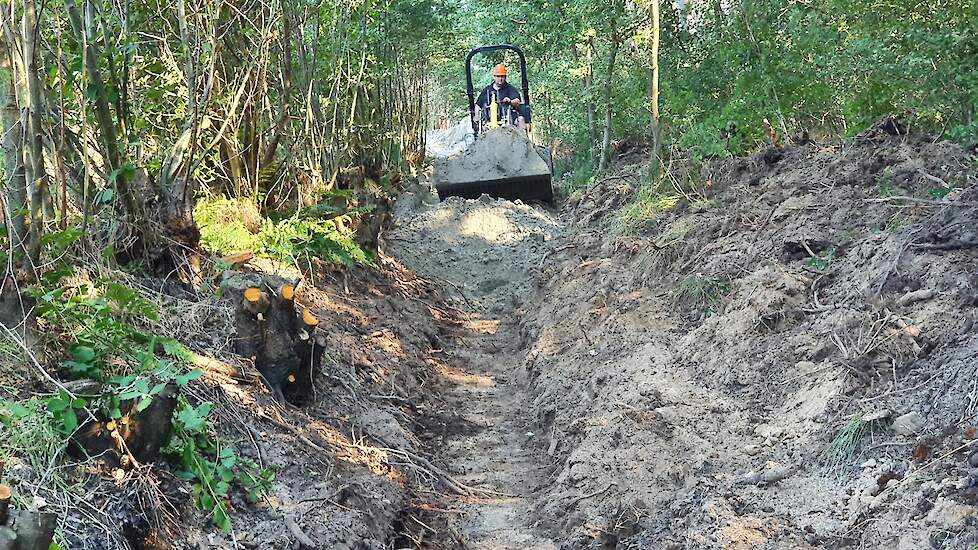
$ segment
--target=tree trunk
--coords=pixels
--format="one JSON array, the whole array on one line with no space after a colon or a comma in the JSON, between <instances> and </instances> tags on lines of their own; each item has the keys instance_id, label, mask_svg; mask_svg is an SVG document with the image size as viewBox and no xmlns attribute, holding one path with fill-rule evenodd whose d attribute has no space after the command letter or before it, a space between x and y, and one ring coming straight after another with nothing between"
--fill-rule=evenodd
<instances>
[{"instance_id":1,"label":"tree trunk","mask_svg":"<svg viewBox=\"0 0 978 550\"><path fill-rule=\"evenodd\" d=\"M83 53L86 74L95 93L95 113L99 124L109 173L121 169L123 163L119 148L119 142L115 125L110 110L106 88L98 66L99 53L96 46L90 43L87 38L87 30L84 25L77 6L74 0L64 0L67 15L77 42ZM134 216L138 213L136 198L132 195L125 177L117 171L115 181L119 194L122 198L128 212Z\"/></svg>"},{"instance_id":2,"label":"tree trunk","mask_svg":"<svg viewBox=\"0 0 978 550\"><path fill-rule=\"evenodd\" d=\"M43 155L43 137L42 122L43 110L41 100L41 82L39 77L38 32L36 7L34 0L26 0L24 4L25 9L22 20L22 33L27 84L29 101L27 142L25 150L30 163L31 179L30 183L31 219L29 246L29 257L33 265L39 265L40 257L41 238L44 224L44 211L43 207L46 176Z\"/></svg>"},{"instance_id":3,"label":"tree trunk","mask_svg":"<svg viewBox=\"0 0 978 550\"><path fill-rule=\"evenodd\" d=\"M593 95L593 64L594 40L591 36L587 41L585 47L585 71L583 81L583 101L585 105L588 136L588 144L592 158L597 138L597 127L595 107L595 103Z\"/></svg>"},{"instance_id":4,"label":"tree trunk","mask_svg":"<svg viewBox=\"0 0 978 550\"><path fill-rule=\"evenodd\" d=\"M282 46L280 64L282 68L284 82L281 97L280 113L273 127L272 133L261 156L260 165L263 168L272 164L279 144L286 128L289 118L293 85L292 56L292 44L293 38L291 18L291 11L287 1L283 6L283 27Z\"/></svg>"},{"instance_id":5,"label":"tree trunk","mask_svg":"<svg viewBox=\"0 0 978 550\"><path fill-rule=\"evenodd\" d=\"M651 0L652 20L652 40L650 56L650 106L651 110L650 131L653 142L653 159L657 171L661 165L661 151L662 145L659 106L659 62L660 28L659 0Z\"/></svg>"},{"instance_id":6,"label":"tree trunk","mask_svg":"<svg viewBox=\"0 0 978 550\"><path fill-rule=\"evenodd\" d=\"M10 62L10 47L9 38L5 33L0 54L0 107L2 111L3 135L2 144L5 166L4 176L5 190L4 216L8 221L8 238L13 250L23 252L26 258L27 230L26 219L24 214L27 203L26 176L21 154L23 132L20 121L20 112L13 80L13 68ZM3 13L2 17L7 17L8 13Z\"/></svg>"},{"instance_id":7,"label":"tree trunk","mask_svg":"<svg viewBox=\"0 0 978 550\"><path fill-rule=\"evenodd\" d=\"M610 147L612 127L612 116L613 112L612 103L612 96L614 69L620 42L617 26L612 26L611 44L608 61L603 97L605 110L604 115L604 125L600 151L598 171L602 171L607 168L610 158Z\"/></svg>"}]
</instances>

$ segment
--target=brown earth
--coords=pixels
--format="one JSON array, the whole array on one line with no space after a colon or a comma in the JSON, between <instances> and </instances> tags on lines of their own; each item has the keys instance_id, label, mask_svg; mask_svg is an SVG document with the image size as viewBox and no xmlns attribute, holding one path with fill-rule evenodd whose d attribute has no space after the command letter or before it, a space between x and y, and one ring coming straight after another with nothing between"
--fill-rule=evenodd
<instances>
[{"instance_id":1,"label":"brown earth","mask_svg":"<svg viewBox=\"0 0 978 550\"><path fill-rule=\"evenodd\" d=\"M971 158L958 146L873 130L840 148L807 144L686 170L679 201L635 192L646 159L635 154L599 183L570 197L558 212L517 202L449 199L441 204L420 184L401 197L381 242L379 266L306 274L296 300L317 316L326 351L306 406L277 404L248 359L235 355L234 293L202 300L172 288L160 294L158 281L129 281L162 307L160 331L191 346L205 375L187 388L191 402L216 402L212 416L242 455L278 467L271 495L253 507L236 491L230 501L235 538L222 535L192 508L188 484L177 479L163 458L115 483L111 468L88 462L71 474L85 480L86 498L61 520L71 548L429 548L514 549L761 548L973 548L978 542L978 342L974 323L978 299L978 188ZM8 463L5 479L27 498L55 499L35 467ZM253 261L244 271L271 272L282 267ZM628 206L641 197L664 208ZM150 497L167 496L156 512ZM291 268L275 275L300 278Z\"/></svg>"},{"instance_id":2,"label":"brown earth","mask_svg":"<svg viewBox=\"0 0 978 550\"><path fill-rule=\"evenodd\" d=\"M529 344L526 362L532 400L527 406L549 439L552 480L535 500L539 519L569 548L973 548L978 541L978 361L978 344L974 324L978 293L978 191L971 161L961 147L920 137L904 139L873 129L840 149L810 144L705 166L694 190L667 211L641 225L640 236L609 240L638 165L571 198L560 217L569 228L544 268L538 296L521 322Z\"/></svg>"}]
</instances>

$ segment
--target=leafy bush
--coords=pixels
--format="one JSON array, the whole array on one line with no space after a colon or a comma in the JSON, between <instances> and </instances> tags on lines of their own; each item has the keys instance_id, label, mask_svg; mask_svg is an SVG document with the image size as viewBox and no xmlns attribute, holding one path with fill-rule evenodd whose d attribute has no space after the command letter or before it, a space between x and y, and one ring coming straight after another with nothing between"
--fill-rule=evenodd
<instances>
[{"instance_id":1,"label":"leafy bush","mask_svg":"<svg viewBox=\"0 0 978 550\"><path fill-rule=\"evenodd\" d=\"M179 463L181 468L176 474L180 478L193 483L192 496L198 508L212 516L212 521L226 533L230 532L230 493L234 483L243 488L247 501L254 503L270 490L276 472L271 468L260 468L254 461L240 457L233 447L221 441L207 419L213 404L205 403L193 408L186 400L181 399L173 420L174 432L164 452L172 459Z\"/></svg>"},{"instance_id":2,"label":"leafy bush","mask_svg":"<svg viewBox=\"0 0 978 550\"><path fill-rule=\"evenodd\" d=\"M199 369L187 370L186 362L193 354L173 339L156 337L132 326L135 321L155 320L157 316L156 307L137 292L118 283L105 279L90 283L67 282L72 270L62 266L45 274L40 284L29 290L38 302L34 311L51 347L68 349L70 356L60 364L72 377L91 379L97 383L83 393L70 394L62 389L47 395L36 395L24 400L0 401L0 461L16 456L25 461L36 471L43 472L62 461L68 441L79 428L80 411L87 409L101 418L118 420L129 407L138 412L145 409L170 383L183 387L203 374ZM229 501L231 488L238 485L251 503L267 491L274 476L274 470L260 468L252 461L239 458L233 446L221 440L207 420L210 404L193 407L182 396L172 422L171 436L164 449L165 455L180 465L179 476L193 483L193 499L199 509L212 516L214 523L226 532L230 530ZM68 482L54 473L47 483L52 491L70 491Z\"/></svg>"},{"instance_id":3,"label":"leafy bush","mask_svg":"<svg viewBox=\"0 0 978 550\"><path fill-rule=\"evenodd\" d=\"M61 365L77 378L89 378L102 381L107 377L109 363L119 358L125 363L131 356L133 349L143 348L150 340L147 335L131 326L131 320L135 318L156 319L157 314L153 304L141 297L134 291L112 281L100 280L91 285L85 284L74 285L61 283L61 277L71 274L70 269L47 275L47 284L29 289L27 293L36 299L35 313L47 336L55 342L64 343L73 357Z\"/></svg>"}]
</instances>

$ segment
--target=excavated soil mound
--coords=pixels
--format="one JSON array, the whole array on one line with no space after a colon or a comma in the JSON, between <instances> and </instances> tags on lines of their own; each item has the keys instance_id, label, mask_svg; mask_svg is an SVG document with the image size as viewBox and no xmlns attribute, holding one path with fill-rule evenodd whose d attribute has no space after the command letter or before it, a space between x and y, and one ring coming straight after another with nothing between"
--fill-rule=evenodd
<instances>
[{"instance_id":1,"label":"excavated soil mound","mask_svg":"<svg viewBox=\"0 0 978 550\"><path fill-rule=\"evenodd\" d=\"M504 314L534 292L535 271L558 227L551 213L544 209L517 202L493 199L485 195L476 201L452 197L441 203L424 188L420 187L403 196L395 208L396 225L387 237L391 253L411 269L423 276L443 283L445 293L462 309L479 313Z\"/></svg>"},{"instance_id":2,"label":"excavated soil mound","mask_svg":"<svg viewBox=\"0 0 978 550\"><path fill-rule=\"evenodd\" d=\"M453 184L480 181L491 181L515 177L534 176L545 176L551 173L549 167L524 132L512 126L504 126L485 132L476 142L461 153L452 157L435 159L432 182L437 187Z\"/></svg>"},{"instance_id":3,"label":"excavated soil mound","mask_svg":"<svg viewBox=\"0 0 978 550\"><path fill-rule=\"evenodd\" d=\"M465 117L452 127L445 129L431 129L426 133L425 148L426 154L433 158L445 158L462 152L468 143L474 140L474 135L469 117Z\"/></svg>"},{"instance_id":4,"label":"excavated soil mound","mask_svg":"<svg viewBox=\"0 0 978 550\"><path fill-rule=\"evenodd\" d=\"M969 154L954 144L890 135L876 128L840 148L808 144L708 165L690 176L696 187L666 211L649 210L637 236L610 239L637 184L640 163L572 197L561 216L569 228L543 266L540 293L523 321L531 411L546 442L551 477L536 499L537 518L570 548L973 548L978 541L978 348L974 322L978 311L978 189Z\"/></svg>"}]
</instances>

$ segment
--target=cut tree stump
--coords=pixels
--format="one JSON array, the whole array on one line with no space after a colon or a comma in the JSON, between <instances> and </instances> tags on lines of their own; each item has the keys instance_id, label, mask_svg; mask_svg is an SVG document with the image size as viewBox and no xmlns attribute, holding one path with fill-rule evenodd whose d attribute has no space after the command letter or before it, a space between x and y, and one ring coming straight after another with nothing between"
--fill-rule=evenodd
<instances>
[{"instance_id":1,"label":"cut tree stump","mask_svg":"<svg viewBox=\"0 0 978 550\"><path fill-rule=\"evenodd\" d=\"M238 354L251 359L278 401L299 404L306 403L312 397L314 377L320 366L325 340L315 332L320 320L309 310L296 303L296 282L278 276L249 273L234 273L228 275L222 283L230 300L236 301L235 325L237 336L234 349Z\"/></svg>"},{"instance_id":2,"label":"cut tree stump","mask_svg":"<svg viewBox=\"0 0 978 550\"><path fill-rule=\"evenodd\" d=\"M57 516L52 513L10 510L9 506L12 494L10 487L6 485L0 485L0 550L47 550L52 542L57 521Z\"/></svg>"}]
</instances>

